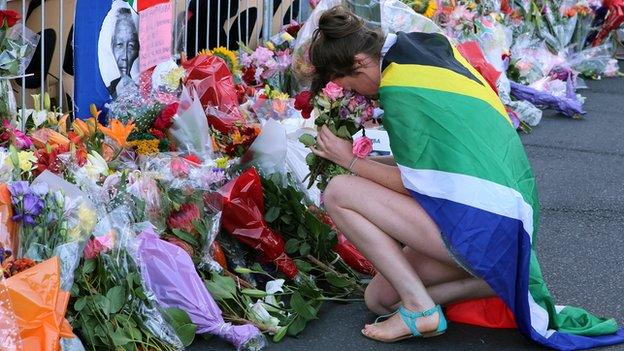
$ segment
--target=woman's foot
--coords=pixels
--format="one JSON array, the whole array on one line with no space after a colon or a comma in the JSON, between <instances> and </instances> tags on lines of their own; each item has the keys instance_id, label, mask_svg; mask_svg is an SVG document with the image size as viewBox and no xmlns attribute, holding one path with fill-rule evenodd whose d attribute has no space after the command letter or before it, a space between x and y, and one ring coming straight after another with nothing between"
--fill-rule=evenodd
<instances>
[{"instance_id":1,"label":"woman's foot","mask_svg":"<svg viewBox=\"0 0 624 351\"><path fill-rule=\"evenodd\" d=\"M392 342L402 340L411 337L412 333L401 317L399 313L396 313L386 320L378 323L365 325L364 329L362 329L362 334L372 339L385 342ZM433 315L416 318L416 329L422 334L426 334L437 330L440 319L439 313L434 313Z\"/></svg>"}]
</instances>

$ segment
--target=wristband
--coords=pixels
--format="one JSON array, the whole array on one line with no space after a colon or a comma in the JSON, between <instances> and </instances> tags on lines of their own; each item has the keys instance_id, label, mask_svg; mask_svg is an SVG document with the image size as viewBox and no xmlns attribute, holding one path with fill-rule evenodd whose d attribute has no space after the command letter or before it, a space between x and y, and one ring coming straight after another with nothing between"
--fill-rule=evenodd
<instances>
[{"instance_id":1,"label":"wristband","mask_svg":"<svg viewBox=\"0 0 624 351\"><path fill-rule=\"evenodd\" d=\"M357 156L354 156L350 163L349 168L348 166L348 170L352 173L357 175L352 169L356 162L357 162L358 158Z\"/></svg>"}]
</instances>

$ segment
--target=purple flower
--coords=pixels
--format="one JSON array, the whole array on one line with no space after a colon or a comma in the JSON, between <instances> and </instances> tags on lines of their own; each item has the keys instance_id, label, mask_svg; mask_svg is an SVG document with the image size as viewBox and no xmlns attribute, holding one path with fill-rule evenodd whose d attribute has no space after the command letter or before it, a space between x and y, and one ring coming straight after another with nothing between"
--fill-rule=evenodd
<instances>
[{"instance_id":1,"label":"purple flower","mask_svg":"<svg viewBox=\"0 0 624 351\"><path fill-rule=\"evenodd\" d=\"M40 215L44 207L45 203L42 198L35 194L31 192L31 190L27 188L26 193L22 193L21 198L17 198L13 198L14 205L19 205L21 202L21 206L13 206L16 214L11 218L17 222L21 221L26 224L33 225L35 224L35 218Z\"/></svg>"},{"instance_id":2,"label":"purple flower","mask_svg":"<svg viewBox=\"0 0 624 351\"><path fill-rule=\"evenodd\" d=\"M339 114L341 118L346 119L349 117L350 113L349 109L344 107L343 107L339 109Z\"/></svg>"},{"instance_id":3,"label":"purple flower","mask_svg":"<svg viewBox=\"0 0 624 351\"><path fill-rule=\"evenodd\" d=\"M28 194L32 192L28 184L28 182L24 181L18 181L10 184L8 187L14 202L14 204L17 198L18 200L26 194Z\"/></svg>"},{"instance_id":4,"label":"purple flower","mask_svg":"<svg viewBox=\"0 0 624 351\"><path fill-rule=\"evenodd\" d=\"M45 183L38 183L36 184L32 184L31 187L30 187L33 193L42 197L46 195L49 191L49 188L47 184Z\"/></svg>"}]
</instances>

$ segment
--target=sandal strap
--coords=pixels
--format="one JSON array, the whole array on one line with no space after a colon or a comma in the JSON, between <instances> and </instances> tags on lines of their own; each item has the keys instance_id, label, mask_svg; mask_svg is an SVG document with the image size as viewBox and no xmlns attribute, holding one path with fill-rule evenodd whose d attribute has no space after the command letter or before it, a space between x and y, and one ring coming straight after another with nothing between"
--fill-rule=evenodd
<instances>
[{"instance_id":1,"label":"sandal strap","mask_svg":"<svg viewBox=\"0 0 624 351\"><path fill-rule=\"evenodd\" d=\"M416 321L417 319L423 317L430 316L436 313L439 313L439 317L440 319L437 331L442 331L446 329L446 321L441 309L441 305L436 305L436 306L426 311L418 312L411 311L407 309L401 305L398 311L403 321L410 330L413 336L419 336L422 334L417 330Z\"/></svg>"}]
</instances>

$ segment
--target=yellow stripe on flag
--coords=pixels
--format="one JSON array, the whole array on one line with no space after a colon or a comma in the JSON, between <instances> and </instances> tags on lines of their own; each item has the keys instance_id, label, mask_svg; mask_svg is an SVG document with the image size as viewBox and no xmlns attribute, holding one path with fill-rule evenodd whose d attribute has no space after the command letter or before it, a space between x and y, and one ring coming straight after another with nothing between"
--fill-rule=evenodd
<instances>
[{"instance_id":1,"label":"yellow stripe on flag","mask_svg":"<svg viewBox=\"0 0 624 351\"><path fill-rule=\"evenodd\" d=\"M499 98L489 85L477 71L471 65L466 66L476 77L484 83L482 85L471 79L448 69L433 66L429 66L410 64L404 64L390 63L382 73L381 87L386 87L390 86L422 88L454 93L482 100L488 104L502 116L511 124L511 120L507 114L505 109ZM468 63L461 56L456 54L458 60L464 65Z\"/></svg>"}]
</instances>

